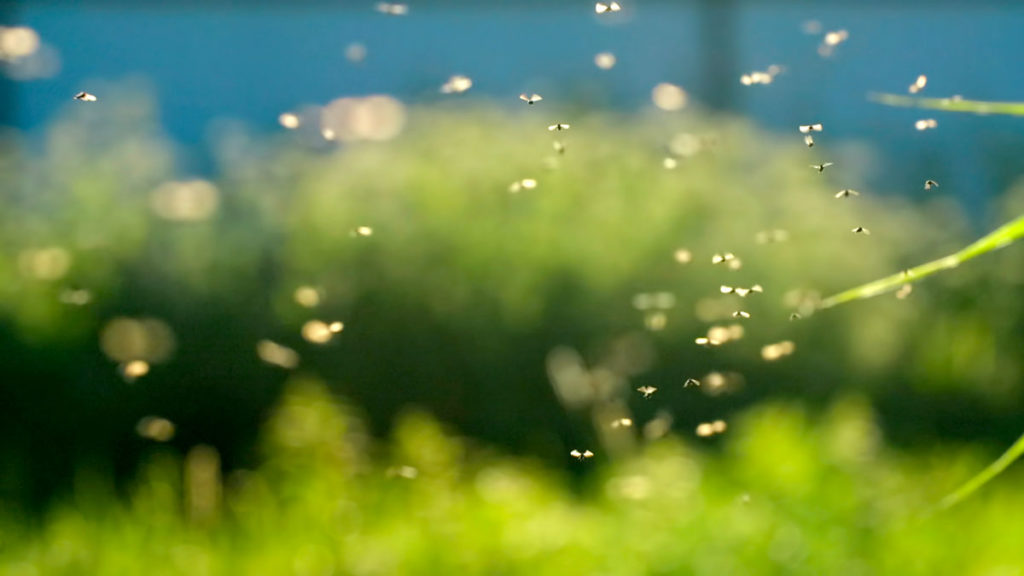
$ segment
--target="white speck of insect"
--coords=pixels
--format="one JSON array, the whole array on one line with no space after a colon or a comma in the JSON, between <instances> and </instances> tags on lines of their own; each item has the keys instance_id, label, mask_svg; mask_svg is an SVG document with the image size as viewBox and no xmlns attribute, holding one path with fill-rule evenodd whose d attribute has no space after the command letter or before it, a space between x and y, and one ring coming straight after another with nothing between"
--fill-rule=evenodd
<instances>
[{"instance_id":1,"label":"white speck of insect","mask_svg":"<svg viewBox=\"0 0 1024 576\"><path fill-rule=\"evenodd\" d=\"M585 460L593 457L595 455L590 450L580 451L575 449L570 452L570 455L580 461L584 461Z\"/></svg>"},{"instance_id":2,"label":"white speck of insect","mask_svg":"<svg viewBox=\"0 0 1024 576\"><path fill-rule=\"evenodd\" d=\"M97 97L90 93L82 91L74 95L73 99L80 101L89 102L93 102L97 101Z\"/></svg>"},{"instance_id":3,"label":"white speck of insect","mask_svg":"<svg viewBox=\"0 0 1024 576\"><path fill-rule=\"evenodd\" d=\"M836 46L848 39L849 35L846 30L839 30L837 31L830 31L825 34L822 42L818 47L818 53L822 58L827 58L833 55Z\"/></svg>"},{"instance_id":4,"label":"white speck of insect","mask_svg":"<svg viewBox=\"0 0 1024 576\"><path fill-rule=\"evenodd\" d=\"M603 70L609 70L616 65L617 59L613 53L609 52L602 52L595 55L594 62L597 67Z\"/></svg>"},{"instance_id":5,"label":"white speck of insect","mask_svg":"<svg viewBox=\"0 0 1024 576\"><path fill-rule=\"evenodd\" d=\"M808 134L804 136L804 142L807 147L813 147L815 142L813 136L809 134Z\"/></svg>"},{"instance_id":6,"label":"white speck of insect","mask_svg":"<svg viewBox=\"0 0 1024 576\"><path fill-rule=\"evenodd\" d=\"M925 131L923 130L933 129L937 127L937 121L933 118L929 118L927 119L920 119L915 122L915 129L919 131Z\"/></svg>"},{"instance_id":7,"label":"white speck of insect","mask_svg":"<svg viewBox=\"0 0 1024 576\"><path fill-rule=\"evenodd\" d=\"M694 386L699 387L701 383L700 382L700 381L694 378L688 378L684 383L684 388L691 387L689 386Z\"/></svg>"},{"instance_id":8,"label":"white speck of insect","mask_svg":"<svg viewBox=\"0 0 1024 576\"><path fill-rule=\"evenodd\" d=\"M926 190L930 190L933 188L938 188L940 184L936 181L930 179L925 181L924 185L924 189Z\"/></svg>"},{"instance_id":9,"label":"white speck of insect","mask_svg":"<svg viewBox=\"0 0 1024 576\"><path fill-rule=\"evenodd\" d=\"M633 421L631 418L627 418L619 418L612 421L610 425L612 428L629 427L633 426Z\"/></svg>"},{"instance_id":10,"label":"white speck of insect","mask_svg":"<svg viewBox=\"0 0 1024 576\"><path fill-rule=\"evenodd\" d=\"M531 190L537 187L537 181L532 178L526 178L521 180L514 182L510 185L508 189L510 193L517 193L523 190Z\"/></svg>"},{"instance_id":11,"label":"white speck of insect","mask_svg":"<svg viewBox=\"0 0 1024 576\"><path fill-rule=\"evenodd\" d=\"M712 264L718 264L730 261L735 259L735 255L730 252L725 252L727 253L719 254L717 253L713 255L712 260Z\"/></svg>"},{"instance_id":12,"label":"white speck of insect","mask_svg":"<svg viewBox=\"0 0 1024 576\"><path fill-rule=\"evenodd\" d=\"M925 87L927 83L927 77L924 75L919 75L914 83L910 85L908 89L909 93L913 94L917 93Z\"/></svg>"},{"instance_id":13,"label":"white speck of insect","mask_svg":"<svg viewBox=\"0 0 1024 576\"><path fill-rule=\"evenodd\" d=\"M278 121L281 126L287 129L293 130L299 127L301 123L300 118L296 114L287 112L279 115Z\"/></svg>"},{"instance_id":14,"label":"white speck of insect","mask_svg":"<svg viewBox=\"0 0 1024 576\"><path fill-rule=\"evenodd\" d=\"M845 30L839 30L837 31L831 31L826 33L824 37L824 44L828 46L835 46L846 40L848 37L848 32Z\"/></svg>"},{"instance_id":15,"label":"white speck of insect","mask_svg":"<svg viewBox=\"0 0 1024 576\"><path fill-rule=\"evenodd\" d=\"M525 102L530 105L532 105L539 101L543 100L542 96L536 93L529 95L524 93L519 95L520 100Z\"/></svg>"},{"instance_id":16,"label":"white speck of insect","mask_svg":"<svg viewBox=\"0 0 1024 576\"><path fill-rule=\"evenodd\" d=\"M726 422L722 420L717 420L710 422L702 423L698 425L695 432L700 437L709 437L714 435L723 433L727 428Z\"/></svg>"},{"instance_id":17,"label":"white speck of insect","mask_svg":"<svg viewBox=\"0 0 1024 576\"><path fill-rule=\"evenodd\" d=\"M835 194L835 198L846 198L852 196L859 196L859 192L851 189L843 189Z\"/></svg>"},{"instance_id":18,"label":"white speck of insect","mask_svg":"<svg viewBox=\"0 0 1024 576\"><path fill-rule=\"evenodd\" d=\"M734 293L736 289L736 288L726 285L721 285L720 288L720 292L723 294L727 294Z\"/></svg>"},{"instance_id":19,"label":"white speck of insect","mask_svg":"<svg viewBox=\"0 0 1024 576\"><path fill-rule=\"evenodd\" d=\"M732 316L735 318L741 318L748 319L752 316L747 312L742 310L738 310L734 312L733 311Z\"/></svg>"},{"instance_id":20,"label":"white speck of insect","mask_svg":"<svg viewBox=\"0 0 1024 576\"><path fill-rule=\"evenodd\" d=\"M402 16L409 13L409 4L401 4L389 2L377 2L377 11L383 14L389 14L393 16Z\"/></svg>"},{"instance_id":21,"label":"white speck of insect","mask_svg":"<svg viewBox=\"0 0 1024 576\"><path fill-rule=\"evenodd\" d=\"M404 15L408 14L409 9L407 4L382 2L376 3L376 10L384 14L393 15Z\"/></svg>"},{"instance_id":22,"label":"white speck of insect","mask_svg":"<svg viewBox=\"0 0 1024 576\"><path fill-rule=\"evenodd\" d=\"M657 390L657 388L652 386L642 386L637 388L637 391L642 394L644 398L650 398Z\"/></svg>"},{"instance_id":23,"label":"white speck of insect","mask_svg":"<svg viewBox=\"0 0 1024 576\"><path fill-rule=\"evenodd\" d=\"M913 290L913 286L910 284L904 284L895 294L896 298L902 300L907 298Z\"/></svg>"},{"instance_id":24,"label":"white speck of insect","mask_svg":"<svg viewBox=\"0 0 1024 576\"><path fill-rule=\"evenodd\" d=\"M373 235L373 229L368 226L360 226L352 231L352 236L356 236L367 237Z\"/></svg>"},{"instance_id":25,"label":"white speck of insect","mask_svg":"<svg viewBox=\"0 0 1024 576\"><path fill-rule=\"evenodd\" d=\"M793 321L801 319L803 317L798 313L795 312L790 314L789 319L791 321Z\"/></svg>"},{"instance_id":26,"label":"white speck of insect","mask_svg":"<svg viewBox=\"0 0 1024 576\"><path fill-rule=\"evenodd\" d=\"M712 347L717 346L721 343L719 341L711 339L707 337L699 337L695 339L695 343L700 346L707 347Z\"/></svg>"},{"instance_id":27,"label":"white speck of insect","mask_svg":"<svg viewBox=\"0 0 1024 576\"><path fill-rule=\"evenodd\" d=\"M776 361L795 352L795 344L789 340L763 346L761 352L762 358L767 361Z\"/></svg>"},{"instance_id":28,"label":"white speck of insect","mask_svg":"<svg viewBox=\"0 0 1024 576\"><path fill-rule=\"evenodd\" d=\"M150 369L150 365L146 362L141 360L135 360L119 365L119 371L127 383L132 383L149 373Z\"/></svg>"},{"instance_id":29,"label":"white speck of insect","mask_svg":"<svg viewBox=\"0 0 1024 576\"><path fill-rule=\"evenodd\" d=\"M595 5L595 12L598 14L602 14L612 12L617 12L621 10L621 6L616 2L613 1L608 3L598 2Z\"/></svg>"},{"instance_id":30,"label":"white speck of insect","mask_svg":"<svg viewBox=\"0 0 1024 576\"><path fill-rule=\"evenodd\" d=\"M670 170L674 169L678 166L678 162L675 158L669 157L665 157L662 162L663 168Z\"/></svg>"},{"instance_id":31,"label":"white speck of insect","mask_svg":"<svg viewBox=\"0 0 1024 576\"><path fill-rule=\"evenodd\" d=\"M462 93L467 91L472 87L473 83L472 79L467 76L461 75L453 75L440 87L440 92L444 94Z\"/></svg>"},{"instance_id":32,"label":"white speck of insect","mask_svg":"<svg viewBox=\"0 0 1024 576\"><path fill-rule=\"evenodd\" d=\"M833 163L831 162L826 162L821 164L811 165L809 166L816 170L820 173L824 172L825 168L826 168L833 165Z\"/></svg>"},{"instance_id":33,"label":"white speck of insect","mask_svg":"<svg viewBox=\"0 0 1024 576\"><path fill-rule=\"evenodd\" d=\"M823 130L823 126L820 122L816 124L802 125L799 126L799 131L806 134L812 132L820 132Z\"/></svg>"},{"instance_id":34,"label":"white speck of insect","mask_svg":"<svg viewBox=\"0 0 1024 576\"><path fill-rule=\"evenodd\" d=\"M774 81L774 77L782 71L781 67L777 65L771 65L764 71L755 71L745 74L740 77L740 83L746 86L761 84L765 85L770 84Z\"/></svg>"},{"instance_id":35,"label":"white speck of insect","mask_svg":"<svg viewBox=\"0 0 1024 576\"><path fill-rule=\"evenodd\" d=\"M852 232L860 234L869 235L870 235L870 231L868 229L861 226L858 226L854 228L853 227Z\"/></svg>"},{"instance_id":36,"label":"white speck of insect","mask_svg":"<svg viewBox=\"0 0 1024 576\"><path fill-rule=\"evenodd\" d=\"M565 153L566 147L564 143L559 141L554 141L552 144L554 151L562 156Z\"/></svg>"},{"instance_id":37,"label":"white speck of insect","mask_svg":"<svg viewBox=\"0 0 1024 576\"><path fill-rule=\"evenodd\" d=\"M556 123L548 126L548 131L561 131L570 129L570 125L566 123Z\"/></svg>"},{"instance_id":38,"label":"white speck of insect","mask_svg":"<svg viewBox=\"0 0 1024 576\"><path fill-rule=\"evenodd\" d=\"M763 288L760 284L756 284L748 288L736 287L733 291L742 298L744 298L751 293L763 293Z\"/></svg>"}]
</instances>

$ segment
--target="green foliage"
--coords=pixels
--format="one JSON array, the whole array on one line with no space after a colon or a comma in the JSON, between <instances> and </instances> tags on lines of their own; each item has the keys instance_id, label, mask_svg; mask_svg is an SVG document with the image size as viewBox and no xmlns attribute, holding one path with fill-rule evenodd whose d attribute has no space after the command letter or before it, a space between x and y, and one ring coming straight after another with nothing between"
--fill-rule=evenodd
<instances>
[{"instance_id":1,"label":"green foliage","mask_svg":"<svg viewBox=\"0 0 1024 576\"><path fill-rule=\"evenodd\" d=\"M218 209L210 218L183 223L161 219L151 207L151 192L166 180L190 178L174 170L173 146L163 138L144 97L105 106L75 107L37 143L6 140L2 162L20 167L0 184L0 366L3 370L0 444L14 470L0 484L12 500L47 496L79 460L118 461L122 479L144 446L134 433L139 418L154 413L176 423L178 450L205 443L216 446L228 469L251 463L256 429L288 373L259 361L255 344L269 338L297 350L301 376L320 377L365 412L368 431L385 435L398 414L423 408L468 436L558 462L570 448L598 443L582 409L565 411L553 393L544 362L557 346L579 350L586 377L603 384L601 399L643 420L666 410L684 430L771 397L799 397L813 406L855 389L871 398L893 438L931 442L939 434L1006 437L1005 424L1020 409L1024 307L1012 291L990 289L1021 281L1015 247L923 285L908 300L880 299L789 323L792 310L813 308L821 295L874 278L963 244L966 225L946 201L915 205L863 187L843 158L822 175L810 169L822 152L760 131L745 122L695 112L624 116L536 107L513 112L482 106L412 108L405 131L392 141L329 146L298 131L269 137L227 125L218 136ZM125 382L96 343L105 323L117 315L161 318L176 334L176 354L133 383ZM752 313L742 339L708 351L693 344L710 326L736 323L730 314L740 307ZM664 291L676 298L661 330L645 330L645 314L632 306L635 294ZM56 247L68 252L68 270L57 278L33 274L24 254ZM345 329L324 346L303 341L299 330L312 318L344 321ZM730 392L715 397L708 388L682 390L684 380L714 371L739 374ZM572 117L565 156L553 152L548 117ZM772 364L760 358L762 345L792 339L797 353ZM675 171L662 168L666 144L679 137L685 150ZM297 305L293 295L299 286L316 286L322 299L315 309ZM94 299L86 306L67 305L59 297L74 285L88 289ZM737 272L710 263L712 254L730 251L744 262ZM765 287L744 300L718 292L721 285ZM786 242L758 244L758 231L788 230ZM37 459L40 446L66 446L66 458ZM538 188L510 194L509 183L536 177ZM641 399L633 390L641 384L660 388L652 402ZM836 200L836 189L860 188L857 198ZM683 266L672 255L684 247L694 260ZM872 229L871 237L851 234L857 224ZM372 236L352 235L358 226L372 226ZM309 448L316 453L341 449L326 445ZM1006 205L1024 197L1018 189Z\"/></svg>"},{"instance_id":2,"label":"green foliage","mask_svg":"<svg viewBox=\"0 0 1024 576\"><path fill-rule=\"evenodd\" d=\"M992 232L954 254L929 262L890 276L850 289L824 299L817 307L824 309L860 299L870 298L895 289L898 286L907 286L937 272L958 267L962 263L975 257L1010 245L1024 235L1024 215ZM1004 470L1024 453L1024 436L1021 436L1003 455L975 477L943 499L942 506L949 507L963 500ZM980 353L971 355L977 357Z\"/></svg>"},{"instance_id":3,"label":"green foliage","mask_svg":"<svg viewBox=\"0 0 1024 576\"><path fill-rule=\"evenodd\" d=\"M870 298L893 290L900 286L907 286L937 272L954 268L973 258L1008 246L1024 236L1024 216L1020 216L953 254L844 291L826 298L819 303L818 307L824 309L856 300ZM889 106L915 106L923 108L982 114L993 113L1015 115L1024 115L1024 103L968 101L958 98L932 99L916 98L891 94L873 94L872 99ZM1024 453L1024 435L1022 435L1003 455L966 483L945 497L940 505L945 508L952 506L969 496L1004 470ZM973 358L981 354L970 354Z\"/></svg>"},{"instance_id":4,"label":"green foliage","mask_svg":"<svg viewBox=\"0 0 1024 576\"><path fill-rule=\"evenodd\" d=\"M384 574L893 574L992 573L1024 562L1024 519L1006 512L1024 506L1024 497L1009 477L956 509L930 517L924 514L942 493L978 462L978 454L948 448L938 460L887 450L867 403L854 397L839 400L823 415L812 417L793 405L767 403L732 420L726 433L715 439L725 450L711 450L698 438L672 435L649 444L632 456L609 461L599 447L595 460L577 464L596 469L579 490L572 489L564 475L534 461L497 456L450 435L435 420L419 412L402 418L387 446L369 443L352 413L338 408L318 383L302 379L292 385L264 429L262 465L230 474L221 486L197 486L172 452L153 450L127 500L80 491L77 501L56 507L37 528L12 530L14 519L0 513L0 573L5 576L145 573L163 575L265 574L269 575ZM193 513L197 490L209 490L216 502L212 514L201 520Z\"/></svg>"}]
</instances>

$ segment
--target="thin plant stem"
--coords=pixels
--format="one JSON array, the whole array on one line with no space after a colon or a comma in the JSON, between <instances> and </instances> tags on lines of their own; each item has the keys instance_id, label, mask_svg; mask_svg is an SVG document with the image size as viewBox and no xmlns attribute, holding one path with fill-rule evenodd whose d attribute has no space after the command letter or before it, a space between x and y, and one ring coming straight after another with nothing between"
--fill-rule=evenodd
<instances>
[{"instance_id":1,"label":"thin plant stem","mask_svg":"<svg viewBox=\"0 0 1024 576\"><path fill-rule=\"evenodd\" d=\"M855 300L868 298L888 292L902 285L917 281L942 270L954 268L966 261L986 253L1005 247L1024 236L1024 214L955 253L901 272L839 293L826 298L819 304L819 309L826 309ZM1007 451L978 474L941 500L938 505L939 510L948 509L971 495L994 478L1024 454L1024 435L1022 435ZM1020 109L1024 115L1024 104Z\"/></svg>"},{"instance_id":2,"label":"thin plant stem","mask_svg":"<svg viewBox=\"0 0 1024 576\"><path fill-rule=\"evenodd\" d=\"M962 501L1003 471L1024 453L1024 435L1022 435L1001 456L982 471L941 500L939 504L939 509L947 509Z\"/></svg>"},{"instance_id":3,"label":"thin plant stem","mask_svg":"<svg viewBox=\"0 0 1024 576\"><path fill-rule=\"evenodd\" d=\"M912 107L957 112L964 112L984 115L989 114L996 114L1018 116L1024 116L1024 102L1005 102L966 100L958 98L920 98L904 95L884 93L872 93L867 96L869 100L886 105L900 107Z\"/></svg>"},{"instance_id":4,"label":"thin plant stem","mask_svg":"<svg viewBox=\"0 0 1024 576\"><path fill-rule=\"evenodd\" d=\"M1005 247L1024 236L1024 214L955 253L903 271L830 296L822 300L818 306L819 309L825 309L856 300L870 298L893 290L905 284L915 282L942 270L954 268L966 261L986 253Z\"/></svg>"}]
</instances>

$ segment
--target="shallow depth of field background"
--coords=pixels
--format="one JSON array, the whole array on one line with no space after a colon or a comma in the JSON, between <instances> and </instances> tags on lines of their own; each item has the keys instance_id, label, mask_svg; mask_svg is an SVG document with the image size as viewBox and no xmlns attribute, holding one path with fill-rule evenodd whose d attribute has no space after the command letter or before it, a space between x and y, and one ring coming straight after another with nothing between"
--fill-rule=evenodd
<instances>
[{"instance_id":1,"label":"shallow depth of field background","mask_svg":"<svg viewBox=\"0 0 1024 576\"><path fill-rule=\"evenodd\" d=\"M1024 10L997 3L858 4L841 2L635 2L598 17L591 2L412 3L404 15L384 14L371 3L144 6L123 2L0 3L0 274L0 574L539 574L912 573L1019 574L1024 561L1023 474L1016 466L955 509L936 513L935 503L991 461L1024 430L1024 266L1018 245L923 281L901 299L892 294L811 315L816 299L955 250L1024 210L1023 119L888 108L868 101L869 92L903 92L922 73L929 79L921 95L1024 101L1019 62ZM770 84L743 85L742 75L772 69ZM809 149L796 126L823 122ZM473 80L467 91L441 91L458 74ZM722 287L764 287L741 298ZM97 95L96 103L72 100L79 90ZM725 342L709 349L694 342L702 336ZM711 257L728 251L737 261L714 264ZM544 96L533 106L518 100L523 93ZM935 129L914 130L925 117L938 121ZM861 196L835 199L845 187ZM833 161L822 175L809 166Z\"/></svg>"}]
</instances>

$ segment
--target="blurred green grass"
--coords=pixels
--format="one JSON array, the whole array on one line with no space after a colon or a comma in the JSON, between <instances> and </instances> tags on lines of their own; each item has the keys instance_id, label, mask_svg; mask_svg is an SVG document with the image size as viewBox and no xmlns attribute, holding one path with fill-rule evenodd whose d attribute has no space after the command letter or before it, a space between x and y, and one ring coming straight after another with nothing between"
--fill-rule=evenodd
<instances>
[{"instance_id":1,"label":"blurred green grass","mask_svg":"<svg viewBox=\"0 0 1024 576\"><path fill-rule=\"evenodd\" d=\"M701 440L671 436L649 444L631 457L609 461L599 447L595 459L577 465L594 469L583 484L573 488L565 475L534 459L504 457L474 442L454 437L433 419L417 411L404 414L386 445L370 440L358 420L313 379L295 379L264 430L262 466L233 472L221 483L214 450L196 447L183 461L174 452L154 447L126 497L103 496L86 484L28 531L6 518L0 526L0 572L6 576L139 573L204 575L223 574L752 574L983 574L1012 573L1024 560L1024 520L1009 512L1023 505L1019 469L956 509L929 517L930 505L981 462L978 452L949 447L914 456L888 449L866 401L846 396L815 417L793 404L767 403L736 417L713 451Z\"/></svg>"},{"instance_id":2,"label":"blurred green grass","mask_svg":"<svg viewBox=\"0 0 1024 576\"><path fill-rule=\"evenodd\" d=\"M169 573L644 573L977 571L1016 564L1017 521L1000 513L1019 503L1012 470L964 506L928 520L919 516L1020 432L1023 325L1017 246L917 286L907 300L879 297L790 323L789 313L825 295L956 249L973 236L954 203L940 196L916 203L861 186L864 150L821 137L815 148L706 112L618 115L540 106L513 112L481 104L411 108L404 133L391 142L331 146L300 131L267 136L227 122L216 131L218 208L208 220L169 222L152 211L151 194L164 181L189 179L145 97L111 95L110 106L73 107L38 140L6 133L0 140L6 178L0 186L0 397L0 554L13 574L132 573L140 566ZM98 346L99 332L115 316L160 318L176 335L175 355L132 384ZM361 418L338 412L318 388L296 390L263 426L290 373L260 362L254 349L261 338L281 342L300 354L299 377L326 382ZM544 365L555 350L578 349L591 391L580 406L560 406ZM639 426L667 412L676 433L643 448L592 425L609 410L631 415ZM675 296L662 330L645 329L645 314L632 306L636 294L665 291ZM198 505L183 478L226 469L222 504ZM710 326L734 324L733 310L750 311L742 339L708 350L693 344ZM178 435L162 450L134 436L137 421L152 413L174 421ZM55 248L67 251L68 267L59 277L39 277L24 256ZM326 346L303 341L300 328L313 318L346 323ZM741 375L725 394L682 384L715 372ZM730 422L726 436L698 446L690 431L716 417ZM1024 188L1016 188L992 212L997 224L1019 214ZM426 411L473 441L448 440L422 415L395 420L413 408ZM761 347L784 339L795 342L796 353L775 363L761 359ZM565 156L555 155L546 125L571 120ZM693 151L668 171L661 162L678 137ZM198 445L214 446L220 466L201 450L187 475L179 459ZM737 272L710 264L712 254L730 251L744 262ZM310 309L295 302L296 288L317 287L321 303ZM85 307L60 302L68 288L87 289L93 298ZM758 283L766 291L741 300L718 289ZM415 466L417 479L385 478L391 465ZM786 229L786 242L758 244L759 231ZM566 454L590 446L599 455L577 466ZM509 183L535 177L539 186L510 195ZM825 158L837 164L820 176L807 166ZM954 450L949 443L965 439L992 447ZM633 391L640 384L660 388L650 401ZM855 199L833 199L841 187L863 192ZM685 266L673 256L682 247L694 256ZM969 536L976 552L951 544ZM867 238L849 232L860 224L873 231ZM372 236L352 236L358 226L372 226Z\"/></svg>"}]
</instances>

